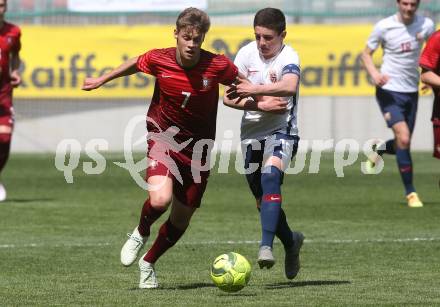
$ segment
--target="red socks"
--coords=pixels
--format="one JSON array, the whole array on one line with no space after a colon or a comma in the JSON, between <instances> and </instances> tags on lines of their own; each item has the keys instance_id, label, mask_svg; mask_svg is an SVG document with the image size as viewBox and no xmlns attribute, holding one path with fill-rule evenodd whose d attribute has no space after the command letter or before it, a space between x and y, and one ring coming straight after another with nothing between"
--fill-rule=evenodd
<instances>
[{"instance_id":1,"label":"red socks","mask_svg":"<svg viewBox=\"0 0 440 307\"><path fill-rule=\"evenodd\" d=\"M155 241L152 246L143 259L150 263L155 263L159 257L163 255L167 250L176 244L178 240L182 237L186 229L185 230L181 230L177 228L171 223L169 218L160 228L158 235Z\"/></svg>"},{"instance_id":2,"label":"red socks","mask_svg":"<svg viewBox=\"0 0 440 307\"><path fill-rule=\"evenodd\" d=\"M139 233L143 236L149 236L150 232L150 227L166 210L165 211L161 211L156 209L151 206L150 199L148 198L145 202L141 212L141 216L138 228Z\"/></svg>"},{"instance_id":3,"label":"red socks","mask_svg":"<svg viewBox=\"0 0 440 307\"><path fill-rule=\"evenodd\" d=\"M2 171L7 161L9 156L11 139L11 134L0 133L0 172Z\"/></svg>"}]
</instances>

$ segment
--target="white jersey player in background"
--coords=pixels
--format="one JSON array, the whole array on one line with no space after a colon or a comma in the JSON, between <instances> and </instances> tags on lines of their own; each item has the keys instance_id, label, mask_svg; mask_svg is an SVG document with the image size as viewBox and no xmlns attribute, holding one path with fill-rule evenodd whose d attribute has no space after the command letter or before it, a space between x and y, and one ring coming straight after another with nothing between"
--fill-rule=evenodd
<instances>
[{"instance_id":1,"label":"white jersey player in background","mask_svg":"<svg viewBox=\"0 0 440 307\"><path fill-rule=\"evenodd\" d=\"M396 155L397 163L405 189L408 206L414 208L423 206L416 192L413 182L413 172L410 151L411 138L415 123L418 101L419 72L418 67L419 56L424 43L435 30L433 21L416 13L420 0L397 0L398 13L381 20L376 24L368 40L367 45L362 55L362 59L369 74L376 87L376 98L387 125L394 132L394 139L389 140L378 149L374 148L380 156L385 153ZM383 50L383 62L379 71L373 62L372 55L380 45ZM374 161L370 160L367 163L367 170L372 172L375 165Z\"/></svg>"},{"instance_id":2,"label":"white jersey player in background","mask_svg":"<svg viewBox=\"0 0 440 307\"><path fill-rule=\"evenodd\" d=\"M258 256L258 261L260 268L271 268L275 262L272 251L275 234L280 239L284 246L285 252L285 271L287 279L293 279L299 271L299 254L304 238L303 234L299 232L292 232L287 222L286 216L281 207L282 200L281 189L284 172L298 148L297 108L300 73L299 57L293 49L283 43L286 33L286 27L285 16L280 10L272 8L266 8L257 12L254 19L254 29L256 41L250 43L239 50L235 59L234 64L239 68L240 76L244 75L246 79L240 78L236 84L226 89L224 100L225 105L239 109L253 104L257 105L268 96L277 97L281 109L277 112L262 112L257 106L254 111L244 111L241 127L241 136L245 161L246 176L250 189L255 197L260 214L262 229L262 238Z\"/></svg>"}]
</instances>

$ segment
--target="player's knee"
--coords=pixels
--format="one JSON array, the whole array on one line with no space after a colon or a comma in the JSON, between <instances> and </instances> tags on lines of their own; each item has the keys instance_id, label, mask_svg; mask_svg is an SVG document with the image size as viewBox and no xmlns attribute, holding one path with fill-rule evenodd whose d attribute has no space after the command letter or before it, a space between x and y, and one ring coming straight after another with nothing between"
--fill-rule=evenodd
<instances>
[{"instance_id":1,"label":"player's knee","mask_svg":"<svg viewBox=\"0 0 440 307\"><path fill-rule=\"evenodd\" d=\"M410 136L406 134L401 134L403 135L399 135L397 139L397 146L402 149L408 149L410 146Z\"/></svg>"},{"instance_id":2,"label":"player's knee","mask_svg":"<svg viewBox=\"0 0 440 307\"><path fill-rule=\"evenodd\" d=\"M12 132L12 127L7 125L0 125L0 134L11 134Z\"/></svg>"},{"instance_id":3,"label":"player's knee","mask_svg":"<svg viewBox=\"0 0 440 307\"><path fill-rule=\"evenodd\" d=\"M153 195L153 193L151 193L150 196L150 200L151 206L155 209L159 210L164 211L168 208L170 204L172 199L171 196L167 195L160 194L158 195Z\"/></svg>"}]
</instances>

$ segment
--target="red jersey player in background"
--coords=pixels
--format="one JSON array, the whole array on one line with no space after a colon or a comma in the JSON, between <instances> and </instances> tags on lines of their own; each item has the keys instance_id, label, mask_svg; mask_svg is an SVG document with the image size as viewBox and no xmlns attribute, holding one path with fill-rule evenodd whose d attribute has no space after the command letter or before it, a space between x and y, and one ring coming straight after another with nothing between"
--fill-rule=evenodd
<instances>
[{"instance_id":1,"label":"red jersey player in background","mask_svg":"<svg viewBox=\"0 0 440 307\"><path fill-rule=\"evenodd\" d=\"M421 78L422 82L432 87L434 94L433 110L431 119L433 124L434 140L434 147L433 156L440 159L440 30L433 34L428 41L421 55L419 64L422 69Z\"/></svg>"},{"instance_id":2,"label":"red jersey player in background","mask_svg":"<svg viewBox=\"0 0 440 307\"><path fill-rule=\"evenodd\" d=\"M213 141L215 136L216 119L219 95L219 83L229 85L237 78L238 70L230 60L222 55L216 55L200 48L210 27L210 20L206 13L195 8L187 8L178 16L174 33L177 47L151 50L142 55L129 60L114 70L97 78L88 78L84 81L83 90L93 90L113 79L141 71L156 77L155 89L147 115L148 141L148 151L147 184L155 189L149 189L149 197L145 202L142 209L139 223L121 250L121 261L124 266L130 266L136 259L140 250L150 235L150 226L171 206L171 211L168 220L161 226L155 241L149 251L139 259L140 277L139 288L157 288L158 284L155 273L154 264L161 256L181 238L188 226L192 215L199 206L206 187L209 172L197 167L205 164L210 150L203 150L203 155L194 146L200 141ZM271 100L275 103L269 104L271 98L267 96L267 102L258 102L248 108L266 110L264 106L273 105L273 111L285 108L284 102ZM193 172L196 167L199 176L193 176Z\"/></svg>"},{"instance_id":3,"label":"red jersey player in background","mask_svg":"<svg viewBox=\"0 0 440 307\"><path fill-rule=\"evenodd\" d=\"M9 156L12 131L14 122L13 117L12 94L13 88L18 86L21 82L19 70L20 63L19 52L21 47L20 40L20 31L19 27L5 21L4 17L7 9L7 0L0 0L0 175L3 170ZM6 190L0 182L0 201L6 200Z\"/></svg>"}]
</instances>

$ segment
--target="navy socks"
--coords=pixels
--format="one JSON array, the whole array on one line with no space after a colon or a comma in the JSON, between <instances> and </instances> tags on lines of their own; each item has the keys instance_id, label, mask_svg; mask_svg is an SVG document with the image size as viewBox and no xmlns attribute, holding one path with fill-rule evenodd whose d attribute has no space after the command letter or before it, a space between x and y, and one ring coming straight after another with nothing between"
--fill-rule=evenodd
<instances>
[{"instance_id":1,"label":"navy socks","mask_svg":"<svg viewBox=\"0 0 440 307\"><path fill-rule=\"evenodd\" d=\"M277 231L280 216L282 199L281 194L281 182L283 173L277 168L271 165L270 167L264 168L261 177L261 182L263 193L261 203L260 214L262 229L262 237L261 246L268 246L272 247L274 238Z\"/></svg>"},{"instance_id":2,"label":"navy socks","mask_svg":"<svg viewBox=\"0 0 440 307\"><path fill-rule=\"evenodd\" d=\"M396 155L398 167L406 192L406 196L407 195L411 193L416 191L413 185L413 177L412 162L409 149L404 149L396 148Z\"/></svg>"}]
</instances>

